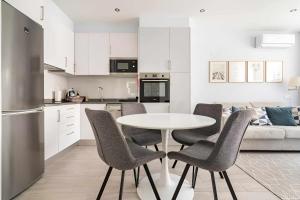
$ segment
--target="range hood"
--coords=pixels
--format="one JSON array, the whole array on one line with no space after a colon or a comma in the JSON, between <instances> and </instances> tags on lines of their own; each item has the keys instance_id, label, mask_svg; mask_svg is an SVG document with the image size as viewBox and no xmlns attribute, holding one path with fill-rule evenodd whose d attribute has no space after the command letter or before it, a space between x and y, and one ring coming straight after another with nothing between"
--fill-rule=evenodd
<instances>
[{"instance_id":1,"label":"range hood","mask_svg":"<svg viewBox=\"0 0 300 200\"><path fill-rule=\"evenodd\" d=\"M52 72L64 72L66 71L60 68L56 67L55 66L44 63L44 69L49 71Z\"/></svg>"}]
</instances>

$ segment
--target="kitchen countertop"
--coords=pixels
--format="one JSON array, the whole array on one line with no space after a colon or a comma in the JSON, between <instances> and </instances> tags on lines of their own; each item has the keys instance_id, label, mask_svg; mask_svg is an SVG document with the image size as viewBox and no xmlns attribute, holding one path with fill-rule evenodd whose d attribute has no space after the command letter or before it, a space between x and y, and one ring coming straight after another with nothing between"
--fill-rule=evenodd
<instances>
[{"instance_id":1,"label":"kitchen countertop","mask_svg":"<svg viewBox=\"0 0 300 200\"><path fill-rule=\"evenodd\" d=\"M62 105L79 104L106 104L110 103L114 104L127 103L133 102L132 103L137 102L139 101L135 98L120 99L122 98L118 99L103 99L103 101L101 101L98 99L90 99L87 101L79 103L63 101L61 102L55 102L54 100L50 99L45 99L44 102L45 106L55 106Z\"/></svg>"}]
</instances>

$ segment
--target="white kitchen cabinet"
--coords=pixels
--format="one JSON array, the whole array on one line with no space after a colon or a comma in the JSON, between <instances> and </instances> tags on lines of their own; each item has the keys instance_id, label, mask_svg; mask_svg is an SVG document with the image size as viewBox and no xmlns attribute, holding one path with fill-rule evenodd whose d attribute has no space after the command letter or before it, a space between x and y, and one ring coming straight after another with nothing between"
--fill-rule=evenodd
<instances>
[{"instance_id":1,"label":"white kitchen cabinet","mask_svg":"<svg viewBox=\"0 0 300 200\"><path fill-rule=\"evenodd\" d=\"M60 110L59 131L59 151L61 151L78 141L80 140L80 105L77 105L73 104L75 105L70 105L60 106Z\"/></svg>"},{"instance_id":2,"label":"white kitchen cabinet","mask_svg":"<svg viewBox=\"0 0 300 200\"><path fill-rule=\"evenodd\" d=\"M191 84L190 73L170 73L170 112L175 113L190 113L191 109L190 107L191 105Z\"/></svg>"},{"instance_id":3,"label":"white kitchen cabinet","mask_svg":"<svg viewBox=\"0 0 300 200\"><path fill-rule=\"evenodd\" d=\"M80 139L80 104L73 104L71 105L65 105L46 107L45 110L45 127L44 125L45 131L45 160L53 156L76 142Z\"/></svg>"},{"instance_id":4,"label":"white kitchen cabinet","mask_svg":"<svg viewBox=\"0 0 300 200\"><path fill-rule=\"evenodd\" d=\"M169 71L169 40L170 28L154 28L140 28L139 33L139 72L164 72Z\"/></svg>"},{"instance_id":5,"label":"white kitchen cabinet","mask_svg":"<svg viewBox=\"0 0 300 200\"><path fill-rule=\"evenodd\" d=\"M45 0L6 0L7 4L8 3L27 16L36 22L42 25L43 23L43 1Z\"/></svg>"},{"instance_id":6,"label":"white kitchen cabinet","mask_svg":"<svg viewBox=\"0 0 300 200\"><path fill-rule=\"evenodd\" d=\"M170 28L170 71L173 72L190 72L190 62L191 58L190 53L190 28Z\"/></svg>"},{"instance_id":7,"label":"white kitchen cabinet","mask_svg":"<svg viewBox=\"0 0 300 200\"><path fill-rule=\"evenodd\" d=\"M143 103L146 109L147 113L169 113L169 108L170 104L168 103Z\"/></svg>"},{"instance_id":8,"label":"white kitchen cabinet","mask_svg":"<svg viewBox=\"0 0 300 200\"><path fill-rule=\"evenodd\" d=\"M110 50L109 39L109 33L76 33L75 36L75 75L109 75L109 57L110 53L109 48Z\"/></svg>"},{"instance_id":9,"label":"white kitchen cabinet","mask_svg":"<svg viewBox=\"0 0 300 200\"><path fill-rule=\"evenodd\" d=\"M89 33L75 33L75 75L88 75L89 73Z\"/></svg>"},{"instance_id":10,"label":"white kitchen cabinet","mask_svg":"<svg viewBox=\"0 0 300 200\"><path fill-rule=\"evenodd\" d=\"M69 17L63 13L57 5L51 0L45 0L44 9L44 63L64 70L68 73L73 74L74 58L74 36L73 23Z\"/></svg>"},{"instance_id":11,"label":"white kitchen cabinet","mask_svg":"<svg viewBox=\"0 0 300 200\"><path fill-rule=\"evenodd\" d=\"M51 157L59 152L59 133L58 135L59 129L59 107L55 106L51 107L45 107L44 114L44 119L45 123L44 128L45 156L45 160Z\"/></svg>"},{"instance_id":12,"label":"white kitchen cabinet","mask_svg":"<svg viewBox=\"0 0 300 200\"><path fill-rule=\"evenodd\" d=\"M110 57L115 58L137 58L138 56L138 38L137 33L110 33Z\"/></svg>"},{"instance_id":13,"label":"white kitchen cabinet","mask_svg":"<svg viewBox=\"0 0 300 200\"><path fill-rule=\"evenodd\" d=\"M151 28L140 28L139 33L139 72L190 72L190 28Z\"/></svg>"},{"instance_id":14,"label":"white kitchen cabinet","mask_svg":"<svg viewBox=\"0 0 300 200\"><path fill-rule=\"evenodd\" d=\"M88 108L94 110L105 110L106 108L106 104L81 104L80 107L80 138L83 140L88 140L95 139L92 128L91 127L90 123L85 112L85 109Z\"/></svg>"},{"instance_id":15,"label":"white kitchen cabinet","mask_svg":"<svg viewBox=\"0 0 300 200\"><path fill-rule=\"evenodd\" d=\"M109 37L109 33L90 33L89 38L89 75L109 75L109 58L110 52Z\"/></svg>"}]
</instances>

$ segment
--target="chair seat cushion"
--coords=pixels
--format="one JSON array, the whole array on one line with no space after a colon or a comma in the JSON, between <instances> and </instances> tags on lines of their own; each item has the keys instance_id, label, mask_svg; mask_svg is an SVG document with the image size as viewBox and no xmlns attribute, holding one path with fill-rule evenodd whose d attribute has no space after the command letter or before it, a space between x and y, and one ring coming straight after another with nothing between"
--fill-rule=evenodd
<instances>
[{"instance_id":1,"label":"chair seat cushion","mask_svg":"<svg viewBox=\"0 0 300 200\"><path fill-rule=\"evenodd\" d=\"M166 156L165 152L161 151L153 151L145 148L135 143L128 139L126 139L127 142L130 150L133 156L136 160L136 166L133 167L137 167L139 166L147 163L151 161L156 159L163 158Z\"/></svg>"},{"instance_id":2,"label":"chair seat cushion","mask_svg":"<svg viewBox=\"0 0 300 200\"><path fill-rule=\"evenodd\" d=\"M205 140L210 136L202 132L198 129L192 129L190 130L177 130L172 132L172 136L174 139L176 141L181 144L185 145L190 146L194 144L199 141L204 140Z\"/></svg>"},{"instance_id":3,"label":"chair seat cushion","mask_svg":"<svg viewBox=\"0 0 300 200\"><path fill-rule=\"evenodd\" d=\"M201 141L197 143L196 143L193 145L180 151L181 152L169 152L168 154L168 158L177 160L182 161L193 166L195 166L199 167L203 169L207 169L209 164L209 162L207 162L207 160L211 154L214 148L215 143L207 141Z\"/></svg>"},{"instance_id":4,"label":"chair seat cushion","mask_svg":"<svg viewBox=\"0 0 300 200\"><path fill-rule=\"evenodd\" d=\"M157 144L162 142L162 139L160 130L146 130L140 129L144 131L138 132L137 131L134 135L130 135L130 138L137 144L141 146L148 146Z\"/></svg>"}]
</instances>

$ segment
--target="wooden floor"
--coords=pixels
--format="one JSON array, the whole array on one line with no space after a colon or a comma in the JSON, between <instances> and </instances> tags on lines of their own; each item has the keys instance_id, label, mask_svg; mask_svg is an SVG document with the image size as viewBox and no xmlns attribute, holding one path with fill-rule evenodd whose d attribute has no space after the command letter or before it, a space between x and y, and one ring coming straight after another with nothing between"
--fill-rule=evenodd
<instances>
[{"instance_id":1,"label":"wooden floor","mask_svg":"<svg viewBox=\"0 0 300 200\"><path fill-rule=\"evenodd\" d=\"M48 162L46 166L45 173L41 179L29 189L15 199L22 200L95 200L98 192L107 170L107 166L99 159L95 146L75 146ZM232 167L228 172L229 176L237 194L239 200L275 200L279 199L242 171L237 167ZM199 199L208 200L213 199L210 177L209 173L205 171L199 170L194 199L199 200ZM118 195L120 179L120 171L113 171L105 191L102 199L110 199L114 200L118 199ZM135 200L139 199L136 193L132 171L126 172L123 200ZM216 174L217 188L220 200L228 199L232 199L225 182ZM154 161L149 164L149 168L152 173L160 171L160 161ZM176 169L170 172L181 175L184 165L183 163L178 163ZM141 177L145 177L145 173L141 169ZM189 182L191 179L191 169L188 175Z\"/></svg>"}]
</instances>

